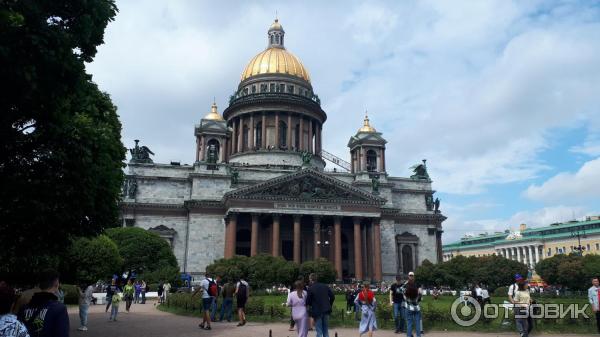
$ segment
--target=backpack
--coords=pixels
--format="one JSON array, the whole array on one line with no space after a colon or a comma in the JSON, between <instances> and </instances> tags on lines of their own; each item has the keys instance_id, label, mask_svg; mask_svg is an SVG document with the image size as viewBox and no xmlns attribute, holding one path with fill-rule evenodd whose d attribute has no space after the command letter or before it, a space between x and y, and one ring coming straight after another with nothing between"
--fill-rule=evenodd
<instances>
[{"instance_id":1,"label":"backpack","mask_svg":"<svg viewBox=\"0 0 600 337\"><path fill-rule=\"evenodd\" d=\"M208 292L209 296L214 297L216 297L218 293L218 288L216 282L215 283L214 279L207 279L209 283L208 286Z\"/></svg>"},{"instance_id":2,"label":"backpack","mask_svg":"<svg viewBox=\"0 0 600 337\"><path fill-rule=\"evenodd\" d=\"M247 296L247 287L245 283L241 282L240 282L238 287L237 296L240 298L246 298Z\"/></svg>"}]
</instances>

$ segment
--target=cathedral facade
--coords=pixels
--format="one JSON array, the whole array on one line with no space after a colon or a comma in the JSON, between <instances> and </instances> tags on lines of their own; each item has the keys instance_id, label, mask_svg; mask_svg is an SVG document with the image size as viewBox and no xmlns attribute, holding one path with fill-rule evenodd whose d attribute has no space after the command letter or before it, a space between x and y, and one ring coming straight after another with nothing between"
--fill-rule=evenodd
<instances>
[{"instance_id":1,"label":"cathedral facade","mask_svg":"<svg viewBox=\"0 0 600 337\"><path fill-rule=\"evenodd\" d=\"M132 158L128 165L122 201L120 205L123 226L135 226L156 232L170 242L182 272L202 275L208 265L218 258L266 253L299 263L322 257L334 263L338 280L359 279L383 280L412 271L425 259L434 262L441 261L442 251L441 240L443 216L439 211L439 200L435 201L425 162L414 167L414 175L405 178L388 176L386 168L386 141L365 116L362 127L348 140L349 163L322 150L322 135L327 116L314 92L308 72L299 59L284 47L285 31L276 19L268 31L268 47L249 61L243 72L238 86L221 116L214 102L210 111L195 127L196 149L194 165L152 163L150 149L136 144L131 150ZM326 159L336 166L334 170L325 169Z\"/></svg>"}]
</instances>

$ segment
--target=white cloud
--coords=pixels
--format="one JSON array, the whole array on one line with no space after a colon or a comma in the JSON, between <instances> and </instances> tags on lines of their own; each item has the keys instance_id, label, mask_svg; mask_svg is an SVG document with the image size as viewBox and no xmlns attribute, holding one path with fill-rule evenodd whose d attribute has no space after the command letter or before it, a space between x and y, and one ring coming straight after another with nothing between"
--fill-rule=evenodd
<instances>
[{"instance_id":1,"label":"white cloud","mask_svg":"<svg viewBox=\"0 0 600 337\"><path fill-rule=\"evenodd\" d=\"M355 3L351 2L286 2L278 5L279 17L286 31L286 45L309 69L315 90L321 98L329 119L324 126L324 148L347 159L346 141L360 126L365 108L369 110L372 122L388 141L387 166L393 175L408 176L410 165L427 157L436 189L449 193L466 194L481 193L491 185L529 180L547 168L540 159L540 153L549 146L553 130L600 120L600 30L598 10L568 3L500 1L441 1ZM155 151L157 163L175 160L191 163L194 159L193 125L207 112L214 96L221 112L238 83L240 74L249 59L266 46L266 31L274 16L272 5L260 2L221 3L193 1L172 1L149 5L142 1L120 1L117 20L109 25L104 44L89 69L102 89L110 93L118 107L123 125L123 140L131 147L131 140L138 138Z\"/></svg>"},{"instance_id":2,"label":"white cloud","mask_svg":"<svg viewBox=\"0 0 600 337\"><path fill-rule=\"evenodd\" d=\"M592 198L596 200L600 200L600 157L587 162L575 173L566 172L562 172L552 177L540 185L531 185L523 193L528 199L545 202L552 202L561 201L576 202Z\"/></svg>"},{"instance_id":3,"label":"white cloud","mask_svg":"<svg viewBox=\"0 0 600 337\"><path fill-rule=\"evenodd\" d=\"M574 206L556 205L558 206L546 207L536 210L522 211L518 212L507 218L500 218L467 220L463 219L460 213L450 217L444 224L444 229L443 240L444 244L455 242L468 233L476 235L483 233L488 233L503 232L506 230L514 231L519 229L519 224L526 224L528 228L548 226L553 223L570 221L571 220L579 220L588 215L598 215L582 206Z\"/></svg>"}]
</instances>

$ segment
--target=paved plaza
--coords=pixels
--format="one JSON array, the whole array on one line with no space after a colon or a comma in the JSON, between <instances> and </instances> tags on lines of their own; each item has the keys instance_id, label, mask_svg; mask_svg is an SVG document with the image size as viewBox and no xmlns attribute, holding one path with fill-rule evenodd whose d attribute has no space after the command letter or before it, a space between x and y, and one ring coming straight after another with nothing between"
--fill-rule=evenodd
<instances>
[{"instance_id":1,"label":"paved plaza","mask_svg":"<svg viewBox=\"0 0 600 337\"><path fill-rule=\"evenodd\" d=\"M90 307L88 327L90 329L86 332L77 331L79 324L78 310L76 306L69 307L69 312L71 327L71 336L102 337L106 336L115 337L143 336L148 337L196 337L201 336L224 337L268 337L271 329L273 337L295 337L296 333L287 330L288 326L283 323L257 323L249 322L245 327L236 327L236 323L213 323L211 331L202 330L198 328L199 318L175 315L157 310L153 301L143 305L133 305L130 313L125 312L123 303L116 322L108 322L109 313L104 312L105 305L96 305ZM517 333L476 333L454 332L431 332L424 335L428 337L438 337L517 336ZM339 328L331 328L329 336L334 337L336 331L339 337L358 336L357 329ZM376 331L375 336L387 337L398 336L406 336L395 334L389 330ZM316 332L312 331L308 335L314 337ZM575 337L586 336L588 335L569 335ZM539 333L532 336L539 336Z\"/></svg>"}]
</instances>

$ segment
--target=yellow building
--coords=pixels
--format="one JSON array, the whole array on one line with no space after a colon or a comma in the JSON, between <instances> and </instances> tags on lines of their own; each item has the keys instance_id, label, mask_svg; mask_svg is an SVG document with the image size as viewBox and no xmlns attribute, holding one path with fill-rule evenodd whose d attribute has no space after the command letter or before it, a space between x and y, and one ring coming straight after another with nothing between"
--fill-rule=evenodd
<instances>
[{"instance_id":1,"label":"yellow building","mask_svg":"<svg viewBox=\"0 0 600 337\"><path fill-rule=\"evenodd\" d=\"M520 225L519 231L512 232L508 230L491 234L480 234L476 236L465 236L460 241L443 246L443 261L447 261L459 255L466 256L479 256L498 255L524 263L532 270L540 260L560 254L580 253L584 255L589 254L600 254L600 216L586 217L586 221L572 221L564 223L555 223L545 227L535 228L527 228L525 224Z\"/></svg>"}]
</instances>

